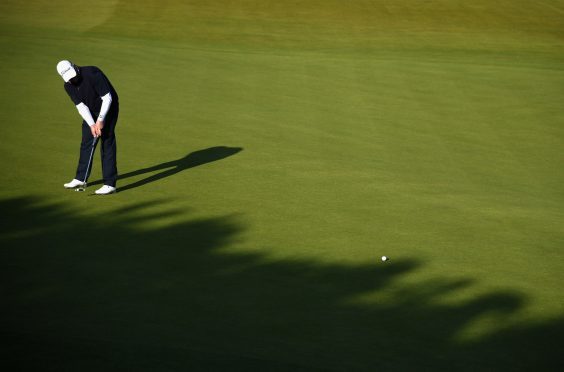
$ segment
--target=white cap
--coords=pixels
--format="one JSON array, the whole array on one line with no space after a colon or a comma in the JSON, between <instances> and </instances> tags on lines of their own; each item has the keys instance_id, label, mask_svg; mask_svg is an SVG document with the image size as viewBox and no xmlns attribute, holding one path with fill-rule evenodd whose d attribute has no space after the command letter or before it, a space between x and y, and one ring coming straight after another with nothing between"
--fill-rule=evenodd
<instances>
[{"instance_id":1,"label":"white cap","mask_svg":"<svg viewBox=\"0 0 564 372\"><path fill-rule=\"evenodd\" d=\"M71 79L77 75L77 73L73 65L70 61L66 60L61 60L57 65L57 70L65 82L67 82Z\"/></svg>"}]
</instances>

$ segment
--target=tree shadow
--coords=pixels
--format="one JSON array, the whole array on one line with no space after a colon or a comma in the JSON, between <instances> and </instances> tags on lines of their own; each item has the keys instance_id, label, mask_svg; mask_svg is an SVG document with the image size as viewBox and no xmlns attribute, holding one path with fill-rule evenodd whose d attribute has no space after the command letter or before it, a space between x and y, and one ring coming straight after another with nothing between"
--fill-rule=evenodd
<instances>
[{"instance_id":1,"label":"tree shadow","mask_svg":"<svg viewBox=\"0 0 564 372\"><path fill-rule=\"evenodd\" d=\"M227 253L228 249L247 227L236 217L196 218L157 229L142 229L143 224L178 212L165 205L174 201L157 200L143 204L133 203L98 216L86 216L59 205L32 198L0 200L1 217L0 234L1 310L2 364L24 370L246 370L290 371L301 370L556 370L563 367L560 350L564 337L564 322L562 318L500 329L469 341L460 341L458 335L482 316L507 317L519 310L528 299L522 294L509 291L495 291L453 304L441 301L444 297L472 287L473 278L439 278L405 286L398 284L403 277L426 268L418 259L391 261L385 264L346 265L321 263L310 260L274 260L257 253Z\"/></svg>"},{"instance_id":2,"label":"tree shadow","mask_svg":"<svg viewBox=\"0 0 564 372\"><path fill-rule=\"evenodd\" d=\"M164 171L124 186L120 186L118 190L121 193L147 184L176 174L184 170L223 159L236 154L243 149L239 147L216 146L190 153L184 157L176 160L166 162L153 166L144 168L134 171L118 175L118 181L148 173L163 170ZM102 184L103 180L97 180L88 184L92 185Z\"/></svg>"}]
</instances>

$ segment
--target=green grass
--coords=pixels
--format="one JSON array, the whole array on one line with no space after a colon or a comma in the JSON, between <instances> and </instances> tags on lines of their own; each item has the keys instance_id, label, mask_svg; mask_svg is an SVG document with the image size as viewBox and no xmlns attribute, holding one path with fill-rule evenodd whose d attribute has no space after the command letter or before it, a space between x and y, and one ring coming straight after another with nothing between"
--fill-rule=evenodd
<instances>
[{"instance_id":1,"label":"green grass","mask_svg":"<svg viewBox=\"0 0 564 372\"><path fill-rule=\"evenodd\" d=\"M2 316L3 360L26 369L69 370L414 370L521 370L562 368L559 348L564 340L564 304L561 293L564 233L564 1L407 0L351 1L142 1L98 1L94 13L86 13L82 2L4 1L0 4L0 115L0 157L0 244ZM103 198L89 196L101 179L98 153L88 193L64 191L62 184L74 176L81 120L64 91L54 66L65 57L81 65L97 65L106 72L120 95L118 138L119 193Z\"/></svg>"}]
</instances>

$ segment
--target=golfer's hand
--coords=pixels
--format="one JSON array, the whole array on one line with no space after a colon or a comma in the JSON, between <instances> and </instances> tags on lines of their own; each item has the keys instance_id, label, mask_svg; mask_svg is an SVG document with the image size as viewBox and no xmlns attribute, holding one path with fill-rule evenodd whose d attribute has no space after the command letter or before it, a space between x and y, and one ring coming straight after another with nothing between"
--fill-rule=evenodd
<instances>
[{"instance_id":1,"label":"golfer's hand","mask_svg":"<svg viewBox=\"0 0 564 372\"><path fill-rule=\"evenodd\" d=\"M102 133L102 130L104 126L104 122L100 120L99 120L90 128L93 136L96 137L100 137Z\"/></svg>"}]
</instances>

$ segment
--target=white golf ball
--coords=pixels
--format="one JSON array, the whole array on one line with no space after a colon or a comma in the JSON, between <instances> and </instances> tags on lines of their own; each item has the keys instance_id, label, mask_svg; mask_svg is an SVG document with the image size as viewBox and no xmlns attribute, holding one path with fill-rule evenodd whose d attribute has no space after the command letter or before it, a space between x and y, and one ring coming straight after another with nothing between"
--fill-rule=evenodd
<instances>
[{"instance_id":1,"label":"white golf ball","mask_svg":"<svg viewBox=\"0 0 564 372\"><path fill-rule=\"evenodd\" d=\"M382 256L381 260L384 262L388 260L388 257L386 256Z\"/></svg>"}]
</instances>

